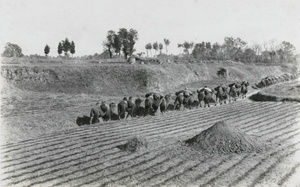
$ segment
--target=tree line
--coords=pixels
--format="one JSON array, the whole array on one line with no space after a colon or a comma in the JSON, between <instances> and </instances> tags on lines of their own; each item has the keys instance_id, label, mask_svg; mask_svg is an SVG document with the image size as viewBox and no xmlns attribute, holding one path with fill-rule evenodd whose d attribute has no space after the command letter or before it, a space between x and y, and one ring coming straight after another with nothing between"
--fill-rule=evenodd
<instances>
[{"instance_id":1,"label":"tree line","mask_svg":"<svg viewBox=\"0 0 300 187\"><path fill-rule=\"evenodd\" d=\"M180 51L179 55L197 59L198 60L228 60L239 61L249 63L257 62L274 63L283 62L288 63L295 62L299 58L299 54L296 54L296 49L291 43L284 41L278 44L277 44L275 39L260 44L256 43L252 45L248 45L248 43L239 38L225 37L223 44L207 42L196 43L185 41L182 43L176 44ZM108 30L105 40L102 44L104 48L104 53L108 53L109 58L116 56L120 57L123 55L127 60L127 57L132 55L136 50L134 47L138 39L138 32L134 29L130 29L120 28L117 32L112 30ZM168 54L168 47L171 43L170 40L165 38L163 43L154 42L154 43L149 42L145 46L148 58L149 56L149 50L152 57L152 48L155 52L156 57L157 53L162 54L165 46L165 54ZM69 56L69 51L73 55L75 52L75 45L74 40L70 42L68 38L64 38L66 39L59 42L57 52L60 56L64 52L64 56ZM1 55L5 57L23 57L22 50L17 44L7 43L4 51ZM47 44L44 49L44 52L46 56L50 53L50 48Z\"/></svg>"},{"instance_id":2,"label":"tree line","mask_svg":"<svg viewBox=\"0 0 300 187\"><path fill-rule=\"evenodd\" d=\"M68 38L65 38L65 40L61 40L63 41L59 42L58 46L58 50L57 51L60 56L62 53L63 51L65 55L66 56L70 55L68 53L69 51L72 55L72 57L75 52L75 45L74 41L70 42Z\"/></svg>"},{"instance_id":3,"label":"tree line","mask_svg":"<svg viewBox=\"0 0 300 187\"><path fill-rule=\"evenodd\" d=\"M178 44L178 48L180 48L180 54L183 47L183 55L190 56L196 59L203 60L228 60L239 61L249 63L257 62L274 63L283 62L287 63L296 62L298 56L296 53L296 48L290 43L286 41L281 42L280 44L276 44L276 40L271 40L262 44L255 43L255 44L249 46L246 41L239 38L225 37L223 44L207 42L203 42L194 44L193 42L185 42L181 44Z\"/></svg>"},{"instance_id":4,"label":"tree line","mask_svg":"<svg viewBox=\"0 0 300 187\"><path fill-rule=\"evenodd\" d=\"M7 43L5 47L4 46L4 51L1 55L1 56L6 57L23 57L24 55L20 46L16 45L18 44ZM59 42L57 51L60 56L64 51L66 57L67 56L69 51L72 55L75 53L75 44L73 40L71 43L67 37L64 41L63 39L62 42ZM48 44L46 44L46 45L44 48L44 52L46 56L50 53L50 48Z\"/></svg>"},{"instance_id":5,"label":"tree line","mask_svg":"<svg viewBox=\"0 0 300 187\"><path fill-rule=\"evenodd\" d=\"M148 51L150 50L151 55L152 57L152 49L156 50L155 51L155 56L157 56L157 52L159 49L160 53L161 54L162 54L163 46L163 44L161 43L158 44L158 42L154 42L153 44L149 43L146 44L145 47L147 53L147 57L149 57ZM166 49L166 54L168 54L167 46L168 47L170 43L170 40L165 38L164 41L164 42Z\"/></svg>"},{"instance_id":6,"label":"tree line","mask_svg":"<svg viewBox=\"0 0 300 187\"><path fill-rule=\"evenodd\" d=\"M276 40L273 39L268 42L261 44L256 43L250 46L247 42L239 38L225 37L223 44L207 42L196 43L192 42L185 41L182 43L176 44L180 51L179 55L200 60L230 60L243 62L248 63L260 62L271 63L277 63L281 62L288 63L296 62L296 61L300 54L296 54L296 48L290 43L286 41L281 42L280 44L276 44ZM149 56L147 51L150 51L152 57L152 49L154 49L156 55L157 50L160 49L160 54L163 47L160 42L159 48L157 42L153 43L154 44L148 43L144 46L147 52L147 57ZM165 43L166 47L170 44L170 41L165 39Z\"/></svg>"},{"instance_id":7,"label":"tree line","mask_svg":"<svg viewBox=\"0 0 300 187\"><path fill-rule=\"evenodd\" d=\"M69 56L68 52L69 52L73 55L75 52L75 45L74 41L72 41L70 42L68 38L65 38L65 40L63 40L60 42L59 42L57 51L59 55L61 55L63 51L65 55L65 56ZM45 49L44 47L44 52L46 56L48 55L50 51L50 47L46 44Z\"/></svg>"},{"instance_id":8,"label":"tree line","mask_svg":"<svg viewBox=\"0 0 300 187\"><path fill-rule=\"evenodd\" d=\"M69 56L68 52L69 52L73 55L75 52L75 45L74 41L72 41L70 42L68 38L65 38L65 40L63 40L60 42L59 42L57 51L59 55L61 55L63 51L65 55L65 56ZM46 56L48 55L50 51L50 47L46 44L45 49L44 47L44 52Z\"/></svg>"}]
</instances>

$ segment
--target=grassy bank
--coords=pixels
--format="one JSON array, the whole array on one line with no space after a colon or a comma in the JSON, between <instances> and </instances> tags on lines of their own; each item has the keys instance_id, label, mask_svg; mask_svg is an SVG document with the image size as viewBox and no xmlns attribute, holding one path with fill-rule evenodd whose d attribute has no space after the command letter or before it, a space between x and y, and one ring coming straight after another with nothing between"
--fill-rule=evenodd
<instances>
[{"instance_id":1,"label":"grassy bank","mask_svg":"<svg viewBox=\"0 0 300 187\"><path fill-rule=\"evenodd\" d=\"M265 66L247 65L240 63L230 63L221 62L217 63L190 63L186 64L178 63L165 63L161 65L142 65L138 64L134 65L126 64L79 64L75 65L65 64L48 64L26 65L2 65L1 70L1 75L5 83L12 85L22 90L55 93L63 93L78 94L82 93L91 94L97 94L111 96L143 94L150 91L169 92L173 90L181 85L193 82L204 82L237 81L247 80L251 83L259 82L261 78L271 75L280 75L286 73L293 73L297 69L284 66Z\"/></svg>"}]
</instances>

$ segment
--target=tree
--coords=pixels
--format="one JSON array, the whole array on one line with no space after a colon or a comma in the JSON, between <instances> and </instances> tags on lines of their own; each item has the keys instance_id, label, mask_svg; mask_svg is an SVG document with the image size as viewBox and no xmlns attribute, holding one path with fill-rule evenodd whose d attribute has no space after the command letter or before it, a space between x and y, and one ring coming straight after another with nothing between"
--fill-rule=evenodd
<instances>
[{"instance_id":1,"label":"tree","mask_svg":"<svg viewBox=\"0 0 300 187\"><path fill-rule=\"evenodd\" d=\"M118 34L119 38L122 48L122 50L126 59L128 55L132 55L135 50L134 47L135 44L138 39L138 32L136 30L132 29L131 28L128 32L126 28L120 28Z\"/></svg>"},{"instance_id":2,"label":"tree","mask_svg":"<svg viewBox=\"0 0 300 187\"><path fill-rule=\"evenodd\" d=\"M247 42L243 41L239 38L236 38L234 41L234 47L237 48L243 49L247 44Z\"/></svg>"},{"instance_id":3,"label":"tree","mask_svg":"<svg viewBox=\"0 0 300 187\"><path fill-rule=\"evenodd\" d=\"M116 55L117 53L120 57L121 53L121 49L122 45L119 37L118 34L114 34L113 39L112 47L114 48Z\"/></svg>"},{"instance_id":4,"label":"tree","mask_svg":"<svg viewBox=\"0 0 300 187\"><path fill-rule=\"evenodd\" d=\"M194 48L192 52L192 54L195 58L202 59L206 59L206 49L205 42L201 42L203 43L197 43ZM187 43L186 45L188 45Z\"/></svg>"},{"instance_id":5,"label":"tree","mask_svg":"<svg viewBox=\"0 0 300 187\"><path fill-rule=\"evenodd\" d=\"M190 42L190 50L192 51L194 46L194 42ZM191 53L190 51L189 53Z\"/></svg>"},{"instance_id":6,"label":"tree","mask_svg":"<svg viewBox=\"0 0 300 187\"><path fill-rule=\"evenodd\" d=\"M160 43L159 44L160 55L162 53L163 45L164 44Z\"/></svg>"},{"instance_id":7,"label":"tree","mask_svg":"<svg viewBox=\"0 0 300 187\"><path fill-rule=\"evenodd\" d=\"M183 44L184 50L184 52L187 52L185 53L189 55L190 53L190 51L189 51L191 48L191 51L194 45L194 43L193 42L189 42L185 41Z\"/></svg>"},{"instance_id":8,"label":"tree","mask_svg":"<svg viewBox=\"0 0 300 187\"><path fill-rule=\"evenodd\" d=\"M20 57L25 56L22 53L22 51L21 46L20 48L17 44L7 43L5 47L4 51L1 55L4 57Z\"/></svg>"},{"instance_id":9,"label":"tree","mask_svg":"<svg viewBox=\"0 0 300 187\"><path fill-rule=\"evenodd\" d=\"M258 43L257 42L252 45L252 49L255 53L256 55L260 55L262 51L262 46Z\"/></svg>"},{"instance_id":10,"label":"tree","mask_svg":"<svg viewBox=\"0 0 300 187\"><path fill-rule=\"evenodd\" d=\"M270 58L270 53L266 50L262 52L261 55L261 60L266 63L269 62L270 62L271 56Z\"/></svg>"},{"instance_id":11,"label":"tree","mask_svg":"<svg viewBox=\"0 0 300 187\"><path fill-rule=\"evenodd\" d=\"M241 48L236 48L233 54L233 60L237 61L241 61L243 58L243 54L244 56L243 51Z\"/></svg>"},{"instance_id":12,"label":"tree","mask_svg":"<svg viewBox=\"0 0 300 187\"><path fill-rule=\"evenodd\" d=\"M64 52L66 57L68 54L68 53L70 50L71 43L69 41L67 37L66 39L62 41L62 49Z\"/></svg>"},{"instance_id":13,"label":"tree","mask_svg":"<svg viewBox=\"0 0 300 187\"><path fill-rule=\"evenodd\" d=\"M239 38L234 39L233 37L225 37L223 47L225 50L225 59L238 60L240 60L242 57L243 49L246 45L247 43L243 41Z\"/></svg>"},{"instance_id":14,"label":"tree","mask_svg":"<svg viewBox=\"0 0 300 187\"><path fill-rule=\"evenodd\" d=\"M180 49L180 55L181 53L181 49L183 46L183 44L178 44L178 48Z\"/></svg>"},{"instance_id":15,"label":"tree","mask_svg":"<svg viewBox=\"0 0 300 187\"><path fill-rule=\"evenodd\" d=\"M105 42L105 40L102 45L103 45L104 51L107 51L109 55L109 58L112 58L112 46L109 42Z\"/></svg>"},{"instance_id":16,"label":"tree","mask_svg":"<svg viewBox=\"0 0 300 187\"><path fill-rule=\"evenodd\" d=\"M285 62L285 54L282 48L281 48L275 52L277 53L280 63L281 62Z\"/></svg>"},{"instance_id":17,"label":"tree","mask_svg":"<svg viewBox=\"0 0 300 187\"><path fill-rule=\"evenodd\" d=\"M170 43L170 40L168 39L164 39L164 42L166 46L166 54L168 54L167 46L168 47Z\"/></svg>"},{"instance_id":18,"label":"tree","mask_svg":"<svg viewBox=\"0 0 300 187\"><path fill-rule=\"evenodd\" d=\"M284 41L279 45L279 49L277 49L276 53L277 53L279 57L281 62L286 62L288 63L297 61L296 60L296 54L295 56L296 49L292 44L286 41Z\"/></svg>"},{"instance_id":19,"label":"tree","mask_svg":"<svg viewBox=\"0 0 300 187\"><path fill-rule=\"evenodd\" d=\"M279 48L279 45L275 44L277 43L276 40L277 39L272 39L268 42L269 46L269 52L271 59L272 64L276 58L276 52Z\"/></svg>"},{"instance_id":20,"label":"tree","mask_svg":"<svg viewBox=\"0 0 300 187\"><path fill-rule=\"evenodd\" d=\"M186 54L190 54L189 53L188 49L190 48L190 43L186 41L181 45L183 45L184 51Z\"/></svg>"},{"instance_id":21,"label":"tree","mask_svg":"<svg viewBox=\"0 0 300 187\"><path fill-rule=\"evenodd\" d=\"M145 45L145 47L147 51L147 58L148 56L148 50L150 50L151 52L152 47L151 43L149 43Z\"/></svg>"},{"instance_id":22,"label":"tree","mask_svg":"<svg viewBox=\"0 0 300 187\"><path fill-rule=\"evenodd\" d=\"M44 52L46 56L48 55L50 51L50 48L47 44L44 49Z\"/></svg>"},{"instance_id":23,"label":"tree","mask_svg":"<svg viewBox=\"0 0 300 187\"><path fill-rule=\"evenodd\" d=\"M57 51L59 55L61 55L63 50L62 45L62 44L63 43L59 42L58 49L58 51Z\"/></svg>"},{"instance_id":24,"label":"tree","mask_svg":"<svg viewBox=\"0 0 300 187\"><path fill-rule=\"evenodd\" d=\"M275 62L274 61L275 55L276 57L276 52L274 51L269 51L269 52L271 59L271 63Z\"/></svg>"},{"instance_id":25,"label":"tree","mask_svg":"<svg viewBox=\"0 0 300 187\"><path fill-rule=\"evenodd\" d=\"M255 62L256 57L256 53L253 49L249 48L248 48L246 49L245 50L243 56L243 61L246 62L252 63Z\"/></svg>"},{"instance_id":26,"label":"tree","mask_svg":"<svg viewBox=\"0 0 300 187\"><path fill-rule=\"evenodd\" d=\"M196 58L204 60L208 60L212 59L212 55L213 51L211 47L211 43L209 42L203 42L201 43L197 43L192 51L192 55ZM194 46L193 45L193 43L190 43L190 47Z\"/></svg>"},{"instance_id":27,"label":"tree","mask_svg":"<svg viewBox=\"0 0 300 187\"><path fill-rule=\"evenodd\" d=\"M113 53L118 54L119 54L120 57L120 54L122 46L119 35L114 32L116 31L110 30L109 30L107 34L106 39L103 43L104 50L107 50L109 54L110 58L112 58Z\"/></svg>"},{"instance_id":28,"label":"tree","mask_svg":"<svg viewBox=\"0 0 300 187\"><path fill-rule=\"evenodd\" d=\"M223 55L221 51L221 47L218 43L214 43L212 47L212 59L217 60L218 60L222 59L222 55Z\"/></svg>"},{"instance_id":29,"label":"tree","mask_svg":"<svg viewBox=\"0 0 300 187\"><path fill-rule=\"evenodd\" d=\"M278 59L277 56L278 58L277 54L277 50L281 49L280 48L280 45L277 44L276 39L272 39L268 41L263 43L264 50L266 50L263 52L269 53L270 61L271 63L276 61ZM266 56L265 54L262 56Z\"/></svg>"},{"instance_id":30,"label":"tree","mask_svg":"<svg viewBox=\"0 0 300 187\"><path fill-rule=\"evenodd\" d=\"M153 46L152 46L155 51L155 56L157 56L156 50L157 52L158 48L158 43L157 42L153 43Z\"/></svg>"},{"instance_id":31,"label":"tree","mask_svg":"<svg viewBox=\"0 0 300 187\"><path fill-rule=\"evenodd\" d=\"M123 28L120 28L118 34L118 35L120 38L121 45L121 49L126 59L127 59L127 55L129 54L129 48L128 33L127 29Z\"/></svg>"},{"instance_id":32,"label":"tree","mask_svg":"<svg viewBox=\"0 0 300 187\"><path fill-rule=\"evenodd\" d=\"M73 58L73 54L75 53L75 45L74 41L72 41L70 47L70 52L72 55Z\"/></svg>"},{"instance_id":33,"label":"tree","mask_svg":"<svg viewBox=\"0 0 300 187\"><path fill-rule=\"evenodd\" d=\"M104 51L105 50L107 50L109 54L109 57L112 58L112 51L113 47L114 39L115 32L113 30L109 30L106 37L106 41L103 42Z\"/></svg>"},{"instance_id":34,"label":"tree","mask_svg":"<svg viewBox=\"0 0 300 187\"><path fill-rule=\"evenodd\" d=\"M134 52L135 51L134 46L136 42L138 39L138 32L136 30L132 29L129 30L129 36L128 34L129 38L129 55L132 55Z\"/></svg>"},{"instance_id":35,"label":"tree","mask_svg":"<svg viewBox=\"0 0 300 187\"><path fill-rule=\"evenodd\" d=\"M268 41L269 51L275 51L279 48L279 44L278 46L276 39L270 39L272 40Z\"/></svg>"}]
</instances>

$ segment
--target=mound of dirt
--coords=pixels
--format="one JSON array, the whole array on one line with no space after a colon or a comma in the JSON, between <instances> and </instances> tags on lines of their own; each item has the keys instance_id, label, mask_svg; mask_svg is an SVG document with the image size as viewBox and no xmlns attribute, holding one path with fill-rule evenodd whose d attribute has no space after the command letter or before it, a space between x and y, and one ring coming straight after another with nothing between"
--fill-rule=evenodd
<instances>
[{"instance_id":1,"label":"mound of dirt","mask_svg":"<svg viewBox=\"0 0 300 187\"><path fill-rule=\"evenodd\" d=\"M236 153L238 154L246 152L259 151L261 146L257 143L258 141L252 137L242 132L238 129L230 125L227 125L224 121L220 121L215 124L211 127L203 131L199 134L192 138L185 141L186 144L197 150L202 151L209 154L225 154Z\"/></svg>"},{"instance_id":2,"label":"mound of dirt","mask_svg":"<svg viewBox=\"0 0 300 187\"><path fill-rule=\"evenodd\" d=\"M147 147L147 145L146 141L140 138L136 137L129 139L126 144L118 146L117 147L122 150L125 151L127 151L134 152L138 150L142 147Z\"/></svg>"}]
</instances>

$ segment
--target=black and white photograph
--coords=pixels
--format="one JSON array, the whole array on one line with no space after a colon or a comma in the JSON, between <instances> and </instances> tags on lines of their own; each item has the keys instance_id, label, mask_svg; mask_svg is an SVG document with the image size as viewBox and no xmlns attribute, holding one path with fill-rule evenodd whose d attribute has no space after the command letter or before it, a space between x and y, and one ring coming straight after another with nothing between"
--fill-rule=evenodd
<instances>
[{"instance_id":1,"label":"black and white photograph","mask_svg":"<svg viewBox=\"0 0 300 187\"><path fill-rule=\"evenodd\" d=\"M300 0L102 0L0 0L0 48L1 68L0 85L1 91L0 114L0 187L197 187L300 187Z\"/></svg>"}]
</instances>

